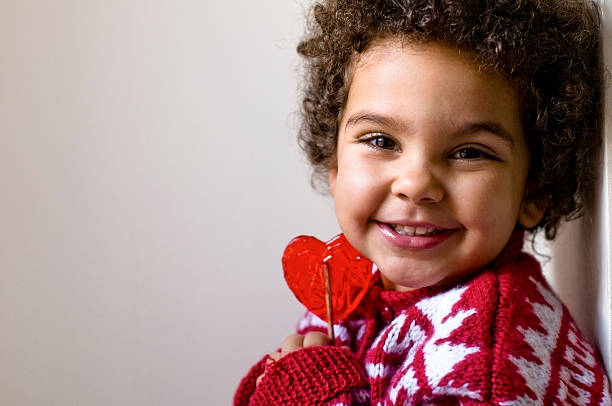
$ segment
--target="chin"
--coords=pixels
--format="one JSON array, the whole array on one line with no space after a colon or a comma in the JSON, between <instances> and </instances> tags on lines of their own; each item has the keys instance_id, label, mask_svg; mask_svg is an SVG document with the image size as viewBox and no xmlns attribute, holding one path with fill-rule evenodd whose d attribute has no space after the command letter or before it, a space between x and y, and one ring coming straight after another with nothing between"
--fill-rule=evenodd
<instances>
[{"instance_id":1,"label":"chin","mask_svg":"<svg viewBox=\"0 0 612 406\"><path fill-rule=\"evenodd\" d=\"M407 291L414 290L435 285L439 284L442 280L438 278L431 278L423 279L422 276L419 278L393 277L387 276L381 272L384 288L400 291Z\"/></svg>"}]
</instances>

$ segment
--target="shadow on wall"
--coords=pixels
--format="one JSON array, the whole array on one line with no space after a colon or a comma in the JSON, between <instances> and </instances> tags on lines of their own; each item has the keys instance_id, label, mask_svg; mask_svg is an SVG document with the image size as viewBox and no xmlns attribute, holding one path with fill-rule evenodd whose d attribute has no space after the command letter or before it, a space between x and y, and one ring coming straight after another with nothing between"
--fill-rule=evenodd
<instances>
[{"instance_id":1,"label":"shadow on wall","mask_svg":"<svg viewBox=\"0 0 612 406\"><path fill-rule=\"evenodd\" d=\"M563 224L551 250L549 281L564 302L584 333L599 349L609 374L611 361L610 344L610 326L609 281L607 273L607 244L605 220L606 198L606 177L602 176L588 200L591 204L585 208L585 215L577 220ZM604 174L603 165L599 173Z\"/></svg>"}]
</instances>

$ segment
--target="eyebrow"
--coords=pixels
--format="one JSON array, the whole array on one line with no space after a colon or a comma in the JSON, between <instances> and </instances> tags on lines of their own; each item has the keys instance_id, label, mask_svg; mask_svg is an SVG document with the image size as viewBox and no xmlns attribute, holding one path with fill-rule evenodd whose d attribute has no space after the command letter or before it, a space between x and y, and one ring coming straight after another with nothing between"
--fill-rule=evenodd
<instances>
[{"instance_id":1,"label":"eyebrow","mask_svg":"<svg viewBox=\"0 0 612 406\"><path fill-rule=\"evenodd\" d=\"M392 117L378 114L370 112L361 112L353 115L348 119L345 125L345 130L349 127L359 124L363 122L374 124L384 127L389 128L400 130L409 131L411 127L408 123L401 120L398 120Z\"/></svg>"},{"instance_id":2,"label":"eyebrow","mask_svg":"<svg viewBox=\"0 0 612 406\"><path fill-rule=\"evenodd\" d=\"M461 125L455 132L455 136L459 136L471 134L483 131L489 132L497 136L510 147L513 148L515 144L514 139L509 131L506 130L501 124L491 121L484 120L476 122L467 122ZM348 119L345 125L345 130L349 127L363 122L375 124L380 126L397 130L409 132L413 126L409 123L392 117L370 112L364 112L355 114Z\"/></svg>"}]
</instances>

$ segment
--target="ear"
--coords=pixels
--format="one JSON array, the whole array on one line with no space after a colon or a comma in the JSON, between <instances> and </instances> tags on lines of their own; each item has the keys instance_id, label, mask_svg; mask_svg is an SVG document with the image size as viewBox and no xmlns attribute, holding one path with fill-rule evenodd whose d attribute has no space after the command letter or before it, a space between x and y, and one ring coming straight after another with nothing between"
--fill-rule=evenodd
<instances>
[{"instance_id":1,"label":"ear","mask_svg":"<svg viewBox=\"0 0 612 406\"><path fill-rule=\"evenodd\" d=\"M335 185L337 177L337 171L338 171L336 167L333 167L328 169L328 183L331 196L334 197L335 195Z\"/></svg>"},{"instance_id":2,"label":"ear","mask_svg":"<svg viewBox=\"0 0 612 406\"><path fill-rule=\"evenodd\" d=\"M542 218L546 209L546 206L540 202L537 202L527 196L526 195L522 202L519 210L518 221L524 228L528 229L534 227Z\"/></svg>"}]
</instances>

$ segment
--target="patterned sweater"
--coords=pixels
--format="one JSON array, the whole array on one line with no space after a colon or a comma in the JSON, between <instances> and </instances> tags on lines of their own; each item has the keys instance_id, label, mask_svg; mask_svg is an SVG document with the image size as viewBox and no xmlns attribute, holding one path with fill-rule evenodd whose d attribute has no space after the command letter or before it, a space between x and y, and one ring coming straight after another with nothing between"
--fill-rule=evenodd
<instances>
[{"instance_id":1,"label":"patterned sweater","mask_svg":"<svg viewBox=\"0 0 612 406\"><path fill-rule=\"evenodd\" d=\"M408 292L385 291L379 286L374 287L351 318L335 325L336 346L302 348L273 363L266 363L266 357L257 363L242 381L235 395L234 405L243 405L398 405L611 405L608 382L597 353L584 338L567 310L547 284L535 259L522 251L522 238L520 243L511 243L488 268L459 285L430 287ZM326 323L310 312L299 321L298 332L326 331ZM265 375L257 387L254 381L265 371Z\"/></svg>"}]
</instances>

